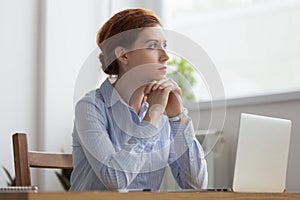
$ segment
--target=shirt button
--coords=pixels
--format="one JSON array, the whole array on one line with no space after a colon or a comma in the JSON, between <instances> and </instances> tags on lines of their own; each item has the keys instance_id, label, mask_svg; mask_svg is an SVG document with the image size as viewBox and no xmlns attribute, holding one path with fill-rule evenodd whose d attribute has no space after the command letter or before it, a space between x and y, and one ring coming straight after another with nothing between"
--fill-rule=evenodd
<instances>
[{"instance_id":1,"label":"shirt button","mask_svg":"<svg viewBox=\"0 0 300 200\"><path fill-rule=\"evenodd\" d=\"M192 135L192 132L191 131L187 131L186 134L190 136Z\"/></svg>"},{"instance_id":2,"label":"shirt button","mask_svg":"<svg viewBox=\"0 0 300 200\"><path fill-rule=\"evenodd\" d=\"M126 142L129 144L135 144L136 142L136 140L131 138L132 139L130 139Z\"/></svg>"},{"instance_id":3,"label":"shirt button","mask_svg":"<svg viewBox=\"0 0 300 200\"><path fill-rule=\"evenodd\" d=\"M152 137L152 141L156 141L158 137L157 135Z\"/></svg>"}]
</instances>

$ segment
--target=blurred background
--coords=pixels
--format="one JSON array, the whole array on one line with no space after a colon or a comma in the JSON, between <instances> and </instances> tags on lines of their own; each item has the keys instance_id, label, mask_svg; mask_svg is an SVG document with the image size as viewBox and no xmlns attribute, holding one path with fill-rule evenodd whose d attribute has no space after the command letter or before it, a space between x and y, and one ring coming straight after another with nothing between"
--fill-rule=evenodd
<instances>
[{"instance_id":1,"label":"blurred background","mask_svg":"<svg viewBox=\"0 0 300 200\"><path fill-rule=\"evenodd\" d=\"M66 0L62 1L56 0L0 0L0 91L2 92L0 104L0 143L1 149L0 166L4 166L14 175L13 157L11 135L16 132L26 132L29 137L30 150L62 151L71 152L74 93L80 71L87 58L96 48L96 34L103 23L112 15L121 9L132 7L141 7L151 9L161 17L165 28L183 34L197 43L205 50L214 63L223 82L227 103L227 111L224 128L220 130L207 126L211 113L209 91L203 87L203 82L199 78L193 91L201 103L187 102L186 104L194 121L198 122L195 126L200 141L204 134L209 132L211 136L204 136L218 143L207 159L209 164L209 186L214 187L231 187L240 112L246 112L290 119L293 123L287 177L287 191L292 192L300 192L300 77L300 1L292 0L154 0ZM33 183L39 186L41 190L63 190L53 171L33 170ZM6 185L7 176L1 168L0 173L0 186ZM90 84L82 88L91 88Z\"/></svg>"}]
</instances>

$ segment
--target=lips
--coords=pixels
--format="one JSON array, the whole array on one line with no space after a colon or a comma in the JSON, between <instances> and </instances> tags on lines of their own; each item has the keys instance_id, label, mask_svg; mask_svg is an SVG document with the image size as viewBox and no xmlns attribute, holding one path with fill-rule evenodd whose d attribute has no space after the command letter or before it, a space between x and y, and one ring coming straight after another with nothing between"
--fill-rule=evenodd
<instances>
[{"instance_id":1,"label":"lips","mask_svg":"<svg viewBox=\"0 0 300 200\"><path fill-rule=\"evenodd\" d=\"M164 66L157 69L165 71L168 69L166 68L168 67Z\"/></svg>"}]
</instances>

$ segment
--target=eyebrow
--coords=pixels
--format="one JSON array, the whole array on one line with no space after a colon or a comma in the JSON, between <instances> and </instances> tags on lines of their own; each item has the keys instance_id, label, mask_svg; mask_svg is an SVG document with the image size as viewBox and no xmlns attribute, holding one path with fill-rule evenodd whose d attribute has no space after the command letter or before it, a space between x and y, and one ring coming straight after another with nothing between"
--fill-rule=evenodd
<instances>
[{"instance_id":1,"label":"eyebrow","mask_svg":"<svg viewBox=\"0 0 300 200\"><path fill-rule=\"evenodd\" d=\"M147 43L152 41L159 42L161 42L159 40L155 39L150 39L144 42ZM166 43L167 41L168 40L164 40L163 43Z\"/></svg>"}]
</instances>

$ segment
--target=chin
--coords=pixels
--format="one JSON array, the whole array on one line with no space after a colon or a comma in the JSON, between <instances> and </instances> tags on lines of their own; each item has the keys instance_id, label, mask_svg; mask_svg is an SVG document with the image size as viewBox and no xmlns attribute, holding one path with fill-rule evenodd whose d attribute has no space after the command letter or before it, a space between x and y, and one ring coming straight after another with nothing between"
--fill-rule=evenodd
<instances>
[{"instance_id":1,"label":"chin","mask_svg":"<svg viewBox=\"0 0 300 200\"><path fill-rule=\"evenodd\" d=\"M166 75L159 75L161 76L157 76L156 79L160 80L166 78Z\"/></svg>"},{"instance_id":2,"label":"chin","mask_svg":"<svg viewBox=\"0 0 300 200\"><path fill-rule=\"evenodd\" d=\"M152 81L153 80L160 80L166 78L166 73L159 72L157 73L157 72L152 74L148 74L148 79Z\"/></svg>"}]
</instances>

